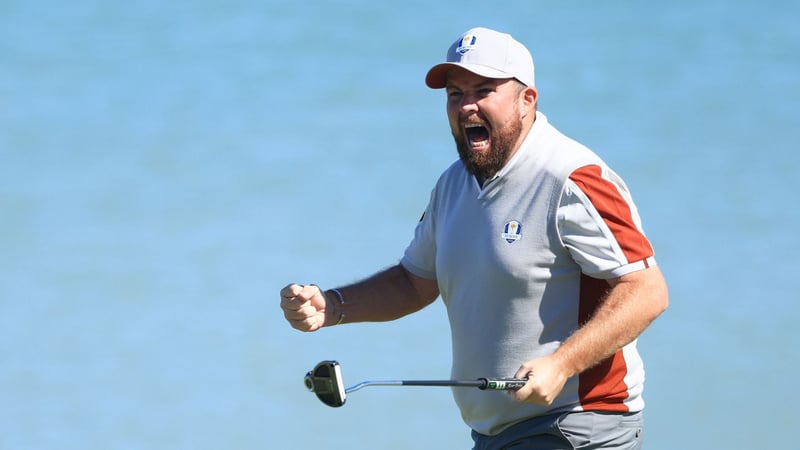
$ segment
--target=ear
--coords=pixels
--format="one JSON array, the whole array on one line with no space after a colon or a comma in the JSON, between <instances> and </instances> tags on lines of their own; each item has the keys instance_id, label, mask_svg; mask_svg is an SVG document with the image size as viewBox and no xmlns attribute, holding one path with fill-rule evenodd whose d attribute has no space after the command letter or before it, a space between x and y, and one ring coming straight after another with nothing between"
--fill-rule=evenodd
<instances>
[{"instance_id":1,"label":"ear","mask_svg":"<svg viewBox=\"0 0 800 450\"><path fill-rule=\"evenodd\" d=\"M522 117L525 117L529 114L535 114L538 97L538 92L535 87L526 87L522 89L519 95L520 106L520 110L522 113Z\"/></svg>"}]
</instances>

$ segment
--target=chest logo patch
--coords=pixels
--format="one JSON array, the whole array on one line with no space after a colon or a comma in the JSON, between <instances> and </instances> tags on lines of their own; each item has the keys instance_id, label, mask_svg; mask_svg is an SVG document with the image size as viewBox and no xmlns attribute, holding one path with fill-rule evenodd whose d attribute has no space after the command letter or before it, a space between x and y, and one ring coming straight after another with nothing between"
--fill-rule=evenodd
<instances>
[{"instance_id":1,"label":"chest logo patch","mask_svg":"<svg viewBox=\"0 0 800 450\"><path fill-rule=\"evenodd\" d=\"M501 237L507 241L508 243L512 243L521 239L522 237L522 226L519 222L515 221L511 221L506 223L503 230L503 233L501 233Z\"/></svg>"}]
</instances>

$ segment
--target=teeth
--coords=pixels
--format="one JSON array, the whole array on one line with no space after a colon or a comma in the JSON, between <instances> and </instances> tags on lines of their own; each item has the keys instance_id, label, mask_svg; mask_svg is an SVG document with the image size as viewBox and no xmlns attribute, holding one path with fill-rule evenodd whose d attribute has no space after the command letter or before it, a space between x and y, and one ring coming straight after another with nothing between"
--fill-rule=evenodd
<instances>
[{"instance_id":1,"label":"teeth","mask_svg":"<svg viewBox=\"0 0 800 450\"><path fill-rule=\"evenodd\" d=\"M470 139L472 146L476 148L481 148L487 146L489 142L489 138L479 141ZM464 123L465 130L476 128L482 128L486 129L486 126L481 123L477 123L471 122L473 123Z\"/></svg>"}]
</instances>

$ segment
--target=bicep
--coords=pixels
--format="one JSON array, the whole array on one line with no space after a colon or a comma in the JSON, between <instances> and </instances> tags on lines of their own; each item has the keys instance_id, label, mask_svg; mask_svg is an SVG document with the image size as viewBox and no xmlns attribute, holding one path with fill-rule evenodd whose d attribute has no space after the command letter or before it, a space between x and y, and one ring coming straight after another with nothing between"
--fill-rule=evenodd
<instances>
[{"instance_id":1,"label":"bicep","mask_svg":"<svg viewBox=\"0 0 800 450\"><path fill-rule=\"evenodd\" d=\"M668 305L668 290L666 282L658 266L653 266L648 268L631 272L619 277L611 278L608 281L613 293L615 290L625 292L620 297L640 302L649 309L652 309L654 315L660 314Z\"/></svg>"},{"instance_id":2,"label":"bicep","mask_svg":"<svg viewBox=\"0 0 800 450\"><path fill-rule=\"evenodd\" d=\"M432 303L439 295L438 280L421 277L411 272L403 266L399 266L403 271L411 286L417 294L419 301L425 305Z\"/></svg>"}]
</instances>

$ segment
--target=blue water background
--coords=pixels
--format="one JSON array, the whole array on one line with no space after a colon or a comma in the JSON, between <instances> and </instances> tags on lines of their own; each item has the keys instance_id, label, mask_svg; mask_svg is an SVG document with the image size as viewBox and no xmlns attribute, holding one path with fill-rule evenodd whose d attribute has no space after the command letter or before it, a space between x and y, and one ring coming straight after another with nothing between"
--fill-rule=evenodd
<instances>
[{"instance_id":1,"label":"blue water background","mask_svg":"<svg viewBox=\"0 0 800 450\"><path fill-rule=\"evenodd\" d=\"M456 157L445 119L443 93L426 89L421 79L459 33L477 24L508 31L532 48L542 109L558 128L599 152L628 182L671 289L671 308L639 339L647 370L646 449L789 448L796 443L800 334L796 328L800 312L799 124L800 84L800 6L794 1L562 2L517 1L501 2L249 1L137 2L4 0L0 5L0 449L465 449L471 441L446 388L372 388L351 394L344 408L328 409L302 387L302 375L321 359L339 359L348 385L367 379L447 378L449 371L449 334L441 302L395 323L354 325L303 335L287 327L278 308L278 290L290 281L330 286L351 282L398 261L439 173Z\"/></svg>"}]
</instances>

